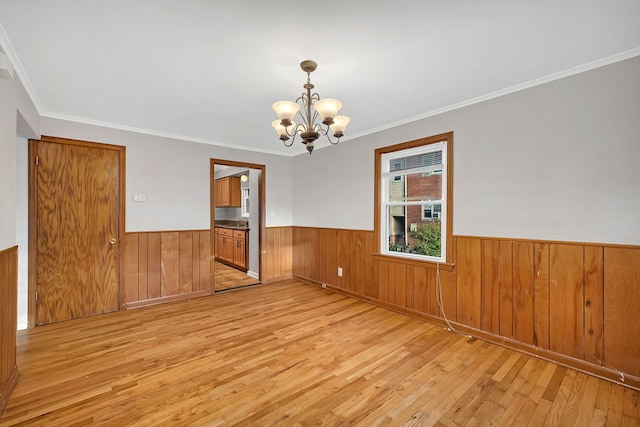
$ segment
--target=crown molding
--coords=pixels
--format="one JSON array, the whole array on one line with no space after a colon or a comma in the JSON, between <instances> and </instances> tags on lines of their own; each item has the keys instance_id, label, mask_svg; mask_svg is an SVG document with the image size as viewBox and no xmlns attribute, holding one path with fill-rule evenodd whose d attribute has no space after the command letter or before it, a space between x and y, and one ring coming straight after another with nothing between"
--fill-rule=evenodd
<instances>
[{"instance_id":1,"label":"crown molding","mask_svg":"<svg viewBox=\"0 0 640 427\"><path fill-rule=\"evenodd\" d=\"M554 73L513 86L454 104L411 117L356 134L350 135L348 139L344 137L343 141L362 137L410 123L458 109L527 89L595 69L618 62L638 56L640 56L640 47L578 66Z\"/></svg>"},{"instance_id":2,"label":"crown molding","mask_svg":"<svg viewBox=\"0 0 640 427\"><path fill-rule=\"evenodd\" d=\"M278 151L251 147L199 138L156 131L123 125L100 121L73 116L46 112L41 114L42 117L47 118L100 127L123 131L176 140L185 141L222 147L244 151L248 151L283 156L292 156L296 154L284 154Z\"/></svg>"}]
</instances>

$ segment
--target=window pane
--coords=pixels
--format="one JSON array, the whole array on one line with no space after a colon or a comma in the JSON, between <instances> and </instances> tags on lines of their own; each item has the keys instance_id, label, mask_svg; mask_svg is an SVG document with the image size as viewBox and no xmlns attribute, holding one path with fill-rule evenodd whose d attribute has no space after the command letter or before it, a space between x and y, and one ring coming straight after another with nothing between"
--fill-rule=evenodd
<instances>
[{"instance_id":1,"label":"window pane","mask_svg":"<svg viewBox=\"0 0 640 427\"><path fill-rule=\"evenodd\" d=\"M389 201L394 202L400 202L405 201L405 179L396 180L394 176L394 179L387 180L389 184L388 193ZM404 178L404 176L401 177Z\"/></svg>"},{"instance_id":2,"label":"window pane","mask_svg":"<svg viewBox=\"0 0 640 427\"><path fill-rule=\"evenodd\" d=\"M442 172L435 173L417 173L406 175L405 179L392 179L388 180L388 194L390 202L427 201L438 201L442 199Z\"/></svg>"},{"instance_id":3,"label":"window pane","mask_svg":"<svg viewBox=\"0 0 640 427\"><path fill-rule=\"evenodd\" d=\"M245 187L242 191L241 215L243 217L247 217L249 216L250 208L250 200L249 193L250 189Z\"/></svg>"},{"instance_id":4,"label":"window pane","mask_svg":"<svg viewBox=\"0 0 640 427\"><path fill-rule=\"evenodd\" d=\"M407 201L419 201L442 200L442 172L426 174L419 173L408 175L406 180L407 182L406 188L407 196Z\"/></svg>"},{"instance_id":5,"label":"window pane","mask_svg":"<svg viewBox=\"0 0 640 427\"><path fill-rule=\"evenodd\" d=\"M428 221L413 223L409 223L407 230L407 252L417 254L437 257L441 256L441 220L434 220L432 221Z\"/></svg>"},{"instance_id":6,"label":"window pane","mask_svg":"<svg viewBox=\"0 0 640 427\"><path fill-rule=\"evenodd\" d=\"M421 218L422 210L422 205L415 205L413 206L388 206L388 216L389 220L388 229L388 250L391 251L417 254L437 257L441 256L441 219L432 219L424 220Z\"/></svg>"},{"instance_id":7,"label":"window pane","mask_svg":"<svg viewBox=\"0 0 640 427\"><path fill-rule=\"evenodd\" d=\"M388 206L388 216L389 220L388 229L388 234L389 242L388 249L392 251L398 251L403 252L405 248L406 238L405 225L406 223L405 206Z\"/></svg>"}]
</instances>

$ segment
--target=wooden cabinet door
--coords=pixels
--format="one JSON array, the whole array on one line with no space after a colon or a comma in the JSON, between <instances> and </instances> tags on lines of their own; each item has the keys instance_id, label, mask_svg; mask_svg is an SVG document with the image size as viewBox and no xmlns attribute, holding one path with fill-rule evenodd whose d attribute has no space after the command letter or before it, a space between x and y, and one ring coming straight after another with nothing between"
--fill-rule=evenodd
<instances>
[{"instance_id":1,"label":"wooden cabinet door","mask_svg":"<svg viewBox=\"0 0 640 427\"><path fill-rule=\"evenodd\" d=\"M215 207L241 207L241 192L240 177L226 177L215 180Z\"/></svg>"},{"instance_id":2,"label":"wooden cabinet door","mask_svg":"<svg viewBox=\"0 0 640 427\"><path fill-rule=\"evenodd\" d=\"M222 180L218 179L219 180L215 180L215 192L214 196L215 202L215 206L218 207L222 206Z\"/></svg>"},{"instance_id":3,"label":"wooden cabinet door","mask_svg":"<svg viewBox=\"0 0 640 427\"><path fill-rule=\"evenodd\" d=\"M234 253L234 264L241 268L246 269L246 241L243 239L234 239L233 247Z\"/></svg>"},{"instance_id":4,"label":"wooden cabinet door","mask_svg":"<svg viewBox=\"0 0 640 427\"><path fill-rule=\"evenodd\" d=\"M229 194L230 196L229 190L230 192L230 182L228 178L224 178L219 180L220 182L220 206L229 206L230 201Z\"/></svg>"},{"instance_id":5,"label":"wooden cabinet door","mask_svg":"<svg viewBox=\"0 0 640 427\"><path fill-rule=\"evenodd\" d=\"M228 206L235 207L241 207L241 201L242 195L241 186L241 182L239 177L229 177L228 188Z\"/></svg>"},{"instance_id":6,"label":"wooden cabinet door","mask_svg":"<svg viewBox=\"0 0 640 427\"><path fill-rule=\"evenodd\" d=\"M222 249L221 253L219 257L229 262L233 262L233 239L229 237L225 236L222 236Z\"/></svg>"},{"instance_id":7,"label":"wooden cabinet door","mask_svg":"<svg viewBox=\"0 0 640 427\"><path fill-rule=\"evenodd\" d=\"M216 258L232 263L233 261L234 250L233 245L233 237L232 233L228 230L223 229L219 229L216 235Z\"/></svg>"},{"instance_id":8,"label":"wooden cabinet door","mask_svg":"<svg viewBox=\"0 0 640 427\"><path fill-rule=\"evenodd\" d=\"M226 257L228 261L233 262L234 251L233 244L233 238L231 237L226 237L225 240Z\"/></svg>"}]
</instances>

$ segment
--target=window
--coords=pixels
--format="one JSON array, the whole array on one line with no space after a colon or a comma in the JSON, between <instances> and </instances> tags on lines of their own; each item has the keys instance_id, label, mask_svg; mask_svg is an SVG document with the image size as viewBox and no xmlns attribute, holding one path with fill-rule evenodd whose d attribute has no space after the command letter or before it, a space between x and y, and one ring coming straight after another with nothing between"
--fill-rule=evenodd
<instances>
[{"instance_id":1,"label":"window","mask_svg":"<svg viewBox=\"0 0 640 427\"><path fill-rule=\"evenodd\" d=\"M452 152L453 133L447 133L376 150L376 234L379 238L381 254L407 257L419 260L439 262L451 262L452 176Z\"/></svg>"},{"instance_id":2,"label":"window","mask_svg":"<svg viewBox=\"0 0 640 427\"><path fill-rule=\"evenodd\" d=\"M250 200L249 193L249 188L243 188L242 190L241 211L241 216L244 217L249 217Z\"/></svg>"},{"instance_id":3,"label":"window","mask_svg":"<svg viewBox=\"0 0 640 427\"><path fill-rule=\"evenodd\" d=\"M422 220L432 220L441 218L442 206L439 202L438 204L427 204L423 205L422 210Z\"/></svg>"}]
</instances>

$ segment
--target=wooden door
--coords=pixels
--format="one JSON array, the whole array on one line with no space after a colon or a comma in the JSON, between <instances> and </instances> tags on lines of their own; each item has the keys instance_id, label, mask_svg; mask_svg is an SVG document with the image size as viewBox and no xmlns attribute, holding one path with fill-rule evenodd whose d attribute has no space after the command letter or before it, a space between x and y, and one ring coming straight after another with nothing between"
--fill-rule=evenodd
<instances>
[{"instance_id":1,"label":"wooden door","mask_svg":"<svg viewBox=\"0 0 640 427\"><path fill-rule=\"evenodd\" d=\"M119 310L120 244L120 235L122 228L122 203L124 147L119 147L53 138L47 139L36 141L35 192L35 200L36 268L36 323L40 325L115 311Z\"/></svg>"}]
</instances>

